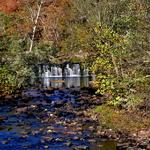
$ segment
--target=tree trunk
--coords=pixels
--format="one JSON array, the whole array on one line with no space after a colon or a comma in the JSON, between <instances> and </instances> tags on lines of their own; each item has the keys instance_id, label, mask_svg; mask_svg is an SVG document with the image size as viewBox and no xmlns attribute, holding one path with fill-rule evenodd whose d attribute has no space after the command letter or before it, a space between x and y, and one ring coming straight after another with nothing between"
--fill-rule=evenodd
<instances>
[{"instance_id":1,"label":"tree trunk","mask_svg":"<svg viewBox=\"0 0 150 150\"><path fill-rule=\"evenodd\" d=\"M38 9L36 17L34 22L34 26L32 31L32 35L30 43L29 52L31 52L33 48L34 40L37 26L38 21L40 14L42 5L44 1L45 0L41 0L40 4L38 5Z\"/></svg>"}]
</instances>

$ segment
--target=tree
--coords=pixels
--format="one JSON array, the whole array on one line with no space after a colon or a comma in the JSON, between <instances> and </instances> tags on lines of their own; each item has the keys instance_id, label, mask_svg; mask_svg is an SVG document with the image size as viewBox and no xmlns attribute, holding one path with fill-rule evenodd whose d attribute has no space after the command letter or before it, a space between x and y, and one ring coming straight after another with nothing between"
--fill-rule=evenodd
<instances>
[{"instance_id":1,"label":"tree","mask_svg":"<svg viewBox=\"0 0 150 150\"><path fill-rule=\"evenodd\" d=\"M38 2L38 7L35 19L33 17L33 20L34 24L32 33L31 37L30 41L31 39L29 50L29 52L31 52L33 48L33 46L35 35L38 22L41 11L42 6L44 2L44 0L40 0L40 2Z\"/></svg>"},{"instance_id":2,"label":"tree","mask_svg":"<svg viewBox=\"0 0 150 150\"><path fill-rule=\"evenodd\" d=\"M64 50L68 49L68 53L75 54L76 52L84 49L89 54L86 57L87 63L91 67L91 71L96 73L97 77L95 83L98 89L98 92L102 94L107 93L111 95L111 104L119 104L123 101L129 105L137 103L140 101L148 98L148 93L144 93L148 90L141 90L140 86L144 89L146 88L148 83L149 67L149 41L150 36L149 31L149 26L148 22L150 21L149 5L149 1L136 0L134 3L132 0L116 1L112 0L104 1L105 0L100 1L94 0L95 1L85 0L76 0L71 7L69 14L70 18L65 22L66 26L61 46ZM78 37L78 31L81 31Z\"/></svg>"}]
</instances>

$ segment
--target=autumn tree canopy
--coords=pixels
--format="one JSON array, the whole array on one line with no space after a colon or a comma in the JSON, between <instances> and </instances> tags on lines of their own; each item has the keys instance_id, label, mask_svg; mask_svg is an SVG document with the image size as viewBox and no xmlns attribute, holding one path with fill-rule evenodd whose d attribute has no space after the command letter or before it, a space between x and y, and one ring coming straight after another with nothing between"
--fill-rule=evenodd
<instances>
[{"instance_id":1,"label":"autumn tree canopy","mask_svg":"<svg viewBox=\"0 0 150 150\"><path fill-rule=\"evenodd\" d=\"M10 13L16 11L18 9L19 5L20 2L17 0L0 0L0 11L2 11L6 13Z\"/></svg>"}]
</instances>

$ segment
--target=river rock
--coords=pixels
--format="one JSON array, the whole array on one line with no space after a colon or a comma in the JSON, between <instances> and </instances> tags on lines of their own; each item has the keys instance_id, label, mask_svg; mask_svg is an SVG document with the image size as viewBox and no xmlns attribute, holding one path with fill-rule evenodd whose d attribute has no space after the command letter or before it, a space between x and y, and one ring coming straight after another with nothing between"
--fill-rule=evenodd
<instances>
[{"instance_id":1,"label":"river rock","mask_svg":"<svg viewBox=\"0 0 150 150\"><path fill-rule=\"evenodd\" d=\"M87 146L79 145L81 146L77 146L72 149L74 150L89 150L89 147Z\"/></svg>"},{"instance_id":2,"label":"river rock","mask_svg":"<svg viewBox=\"0 0 150 150\"><path fill-rule=\"evenodd\" d=\"M117 146L118 149L127 149L129 147L129 143L118 143Z\"/></svg>"},{"instance_id":3,"label":"river rock","mask_svg":"<svg viewBox=\"0 0 150 150\"><path fill-rule=\"evenodd\" d=\"M0 142L3 144L8 144L10 142L7 140L3 141Z\"/></svg>"},{"instance_id":4,"label":"river rock","mask_svg":"<svg viewBox=\"0 0 150 150\"><path fill-rule=\"evenodd\" d=\"M62 138L56 138L55 141L58 142L63 142L65 140Z\"/></svg>"},{"instance_id":5,"label":"river rock","mask_svg":"<svg viewBox=\"0 0 150 150\"><path fill-rule=\"evenodd\" d=\"M79 140L81 138L77 136L76 136L72 138L75 140Z\"/></svg>"},{"instance_id":6,"label":"river rock","mask_svg":"<svg viewBox=\"0 0 150 150\"><path fill-rule=\"evenodd\" d=\"M64 106L65 105L65 101L63 100L59 100L61 101L52 101L51 105L54 107L58 108Z\"/></svg>"},{"instance_id":7,"label":"river rock","mask_svg":"<svg viewBox=\"0 0 150 150\"><path fill-rule=\"evenodd\" d=\"M89 139L88 141L91 143L96 143L96 139Z\"/></svg>"},{"instance_id":8,"label":"river rock","mask_svg":"<svg viewBox=\"0 0 150 150\"><path fill-rule=\"evenodd\" d=\"M95 126L90 126L89 129L92 133L93 132L97 129L93 127Z\"/></svg>"},{"instance_id":9,"label":"river rock","mask_svg":"<svg viewBox=\"0 0 150 150\"><path fill-rule=\"evenodd\" d=\"M149 150L150 148L150 142L147 146L147 149Z\"/></svg>"},{"instance_id":10,"label":"river rock","mask_svg":"<svg viewBox=\"0 0 150 150\"><path fill-rule=\"evenodd\" d=\"M10 100L13 99L13 95L6 95L5 98L6 100Z\"/></svg>"},{"instance_id":11,"label":"river rock","mask_svg":"<svg viewBox=\"0 0 150 150\"><path fill-rule=\"evenodd\" d=\"M66 141L68 142L64 143L65 146L70 147L73 145L71 141Z\"/></svg>"},{"instance_id":12,"label":"river rock","mask_svg":"<svg viewBox=\"0 0 150 150\"><path fill-rule=\"evenodd\" d=\"M47 149L50 147L47 145L45 145L44 148Z\"/></svg>"},{"instance_id":13,"label":"river rock","mask_svg":"<svg viewBox=\"0 0 150 150\"><path fill-rule=\"evenodd\" d=\"M149 143L142 141L143 142L139 143L138 147L144 149L146 149L148 144L149 144Z\"/></svg>"},{"instance_id":14,"label":"river rock","mask_svg":"<svg viewBox=\"0 0 150 150\"><path fill-rule=\"evenodd\" d=\"M32 89L24 91L22 93L22 97L31 98L38 98L36 97L40 98L40 97L44 98L46 96L42 93L40 92L42 91L34 89L30 90Z\"/></svg>"},{"instance_id":15,"label":"river rock","mask_svg":"<svg viewBox=\"0 0 150 150\"><path fill-rule=\"evenodd\" d=\"M20 137L24 139L30 137L27 135L23 135Z\"/></svg>"},{"instance_id":16,"label":"river rock","mask_svg":"<svg viewBox=\"0 0 150 150\"><path fill-rule=\"evenodd\" d=\"M22 107L20 108L16 108L15 111L17 114L24 113L27 111L28 107Z\"/></svg>"}]
</instances>

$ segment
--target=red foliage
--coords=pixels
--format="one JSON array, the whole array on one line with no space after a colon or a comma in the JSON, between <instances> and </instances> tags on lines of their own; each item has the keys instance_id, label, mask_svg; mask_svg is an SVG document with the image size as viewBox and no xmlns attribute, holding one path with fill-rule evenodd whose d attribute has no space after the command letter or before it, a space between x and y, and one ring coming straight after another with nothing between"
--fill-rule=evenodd
<instances>
[{"instance_id":1,"label":"red foliage","mask_svg":"<svg viewBox=\"0 0 150 150\"><path fill-rule=\"evenodd\" d=\"M19 5L18 6L19 2L18 0L0 0L0 11L2 11L6 13L10 13L16 11L17 10Z\"/></svg>"}]
</instances>

